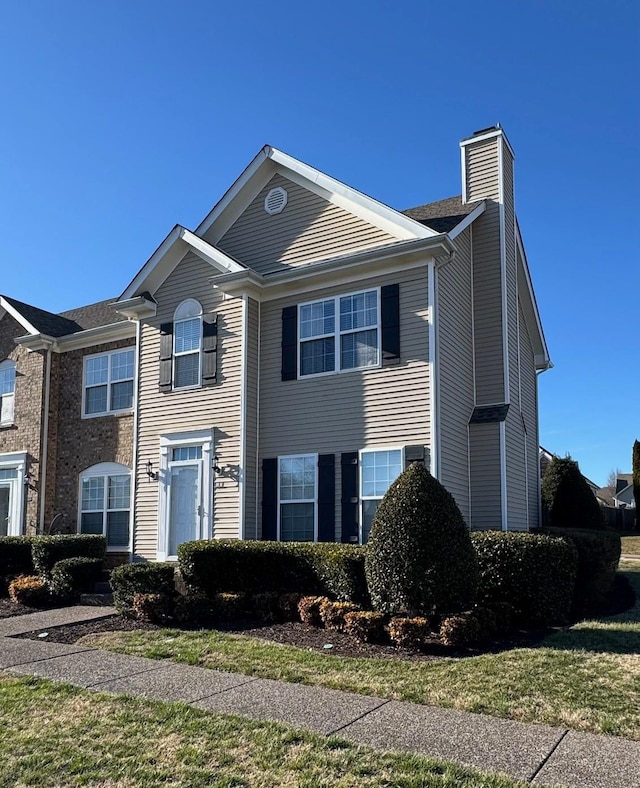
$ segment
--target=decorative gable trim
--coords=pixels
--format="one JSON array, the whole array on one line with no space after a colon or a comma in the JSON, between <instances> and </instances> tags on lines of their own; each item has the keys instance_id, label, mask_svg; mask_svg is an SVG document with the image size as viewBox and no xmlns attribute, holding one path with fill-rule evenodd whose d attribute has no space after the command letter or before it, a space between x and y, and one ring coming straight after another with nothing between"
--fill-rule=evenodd
<instances>
[{"instance_id":1,"label":"decorative gable trim","mask_svg":"<svg viewBox=\"0 0 640 788\"><path fill-rule=\"evenodd\" d=\"M545 371L553 367L548 351L536 300L519 226L516 219L516 258L518 291L530 336L533 342L534 358L536 369Z\"/></svg>"},{"instance_id":2,"label":"decorative gable trim","mask_svg":"<svg viewBox=\"0 0 640 788\"><path fill-rule=\"evenodd\" d=\"M39 335L40 332L27 320L22 315L14 306L7 301L4 297L0 296L0 308L3 310L16 320L30 335ZM0 318L5 315L4 314L0 314Z\"/></svg>"}]
</instances>

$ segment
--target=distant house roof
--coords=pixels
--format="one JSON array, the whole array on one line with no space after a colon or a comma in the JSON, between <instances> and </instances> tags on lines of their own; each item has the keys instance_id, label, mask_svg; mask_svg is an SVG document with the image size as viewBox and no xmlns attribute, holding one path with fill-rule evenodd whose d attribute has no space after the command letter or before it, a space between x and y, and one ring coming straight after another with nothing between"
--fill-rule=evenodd
<instances>
[{"instance_id":1,"label":"distant house roof","mask_svg":"<svg viewBox=\"0 0 640 788\"><path fill-rule=\"evenodd\" d=\"M59 314L55 314L7 296L1 297L28 323L39 333L56 338L76 333L80 331L121 321L122 319L109 304L116 299L108 300L64 312Z\"/></svg>"},{"instance_id":2,"label":"distant house roof","mask_svg":"<svg viewBox=\"0 0 640 788\"><path fill-rule=\"evenodd\" d=\"M450 232L474 210L479 206L481 201L462 203L462 195L459 195L401 211L404 214L437 232Z\"/></svg>"}]
</instances>

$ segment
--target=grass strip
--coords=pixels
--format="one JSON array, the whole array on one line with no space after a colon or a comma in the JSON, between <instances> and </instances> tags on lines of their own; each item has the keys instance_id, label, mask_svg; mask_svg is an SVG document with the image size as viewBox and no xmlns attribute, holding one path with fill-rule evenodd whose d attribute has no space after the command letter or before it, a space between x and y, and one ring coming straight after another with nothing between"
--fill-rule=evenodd
<instances>
[{"instance_id":1,"label":"grass strip","mask_svg":"<svg viewBox=\"0 0 640 788\"><path fill-rule=\"evenodd\" d=\"M319 788L362 786L400 786L407 788L524 788L524 783L417 756L380 752L341 740L298 731L280 724L255 722L232 716L210 714L179 703L167 703L93 693L66 685L33 678L13 678L0 673L0 764L0 788L35 786L65 788L88 786L95 788L148 788L155 786L179 786L186 788L290 787Z\"/></svg>"},{"instance_id":2,"label":"grass strip","mask_svg":"<svg viewBox=\"0 0 640 788\"><path fill-rule=\"evenodd\" d=\"M84 637L82 643L116 651L265 678L304 683L392 699L453 708L529 722L565 726L575 730L609 734L640 740L640 566L629 563L623 568L637 590L638 604L623 614L602 620L584 621L567 630L554 633L535 648L526 648L466 658L412 663L394 659L336 657L239 635L231 635L212 630L189 632L170 630L107 633Z\"/></svg>"}]
</instances>

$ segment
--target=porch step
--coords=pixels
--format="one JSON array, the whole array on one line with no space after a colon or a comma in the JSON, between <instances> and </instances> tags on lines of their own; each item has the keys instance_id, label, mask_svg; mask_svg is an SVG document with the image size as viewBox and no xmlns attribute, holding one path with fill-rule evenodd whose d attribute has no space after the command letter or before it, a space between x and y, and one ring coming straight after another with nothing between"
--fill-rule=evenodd
<instances>
[{"instance_id":1,"label":"porch step","mask_svg":"<svg viewBox=\"0 0 640 788\"><path fill-rule=\"evenodd\" d=\"M80 595L80 605L89 606L113 606L113 593L88 593Z\"/></svg>"}]
</instances>

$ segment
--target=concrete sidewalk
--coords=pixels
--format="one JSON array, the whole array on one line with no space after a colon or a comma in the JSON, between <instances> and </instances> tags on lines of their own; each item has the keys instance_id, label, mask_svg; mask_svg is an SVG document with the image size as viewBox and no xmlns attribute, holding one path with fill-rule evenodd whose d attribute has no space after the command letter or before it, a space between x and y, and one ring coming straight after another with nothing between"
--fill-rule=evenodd
<instances>
[{"instance_id":1,"label":"concrete sidewalk","mask_svg":"<svg viewBox=\"0 0 640 788\"><path fill-rule=\"evenodd\" d=\"M0 629L0 668L17 674L32 675L70 683L93 690L128 694L167 701L183 701L210 712L235 714L262 720L273 720L327 735L334 734L378 749L406 751L460 763L486 771L499 772L536 785L562 784L571 788L640 788L640 742L605 736L576 733L563 728L527 724L477 714L394 701L304 685L255 678L84 647L7 637L8 633ZM67 608L1 620L0 625L11 621L11 635L111 615L112 609Z\"/></svg>"}]
</instances>

